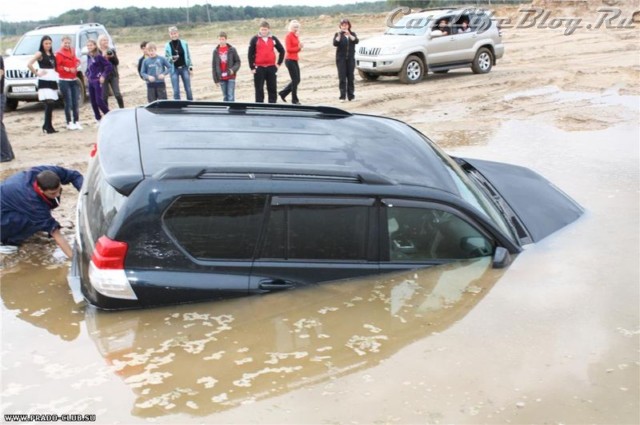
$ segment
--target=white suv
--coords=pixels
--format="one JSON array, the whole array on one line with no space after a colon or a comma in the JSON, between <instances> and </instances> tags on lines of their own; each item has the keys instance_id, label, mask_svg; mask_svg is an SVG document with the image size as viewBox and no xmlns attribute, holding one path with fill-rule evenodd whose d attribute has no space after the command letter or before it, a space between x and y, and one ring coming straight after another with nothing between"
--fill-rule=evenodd
<instances>
[{"instance_id":1,"label":"white suv","mask_svg":"<svg viewBox=\"0 0 640 425\"><path fill-rule=\"evenodd\" d=\"M108 36L111 46L113 41L103 25L95 23L86 24L60 26L54 25L42 26L24 34L18 42L14 49L7 50L8 57L5 58L5 85L4 92L6 100L6 111L16 110L19 101L37 101L37 78L31 73L27 67L28 62L39 48L42 37L46 35L51 36L53 43L53 53L57 52L61 45L61 39L65 34L72 38L72 46L82 63L78 71L78 78L80 86L79 95L79 105L84 102L86 95L86 88L85 72L87 64L86 54L82 54L83 48L89 39L97 40L100 35L104 34Z\"/></svg>"},{"instance_id":2,"label":"white suv","mask_svg":"<svg viewBox=\"0 0 640 425\"><path fill-rule=\"evenodd\" d=\"M395 24L391 18L399 15L400 9L387 20L388 28L383 35L361 41L355 55L357 69L361 77L366 80L375 80L380 76L398 76L403 83L418 83L428 72L445 73L454 68L471 67L474 73L487 73L504 53L501 31L491 19L488 10L469 8L439 9L423 10L417 13L405 14Z\"/></svg>"}]
</instances>

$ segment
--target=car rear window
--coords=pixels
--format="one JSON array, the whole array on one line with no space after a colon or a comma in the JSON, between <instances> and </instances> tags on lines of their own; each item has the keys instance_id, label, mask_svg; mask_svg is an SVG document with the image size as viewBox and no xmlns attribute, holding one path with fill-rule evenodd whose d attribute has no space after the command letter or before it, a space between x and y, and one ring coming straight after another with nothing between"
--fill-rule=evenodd
<instances>
[{"instance_id":1,"label":"car rear window","mask_svg":"<svg viewBox=\"0 0 640 425\"><path fill-rule=\"evenodd\" d=\"M171 205L164 215L163 221L169 231L179 244L193 257L203 259L221 259L244 260L252 259L259 235L265 206L266 196L262 195L190 195L181 197Z\"/></svg>"},{"instance_id":2,"label":"car rear window","mask_svg":"<svg viewBox=\"0 0 640 425\"><path fill-rule=\"evenodd\" d=\"M106 233L113 219L125 201L126 197L117 192L104 178L98 157L92 163L88 171L88 180L87 184L88 190L86 205L87 217L91 231L91 235L94 244L98 238Z\"/></svg>"}]
</instances>

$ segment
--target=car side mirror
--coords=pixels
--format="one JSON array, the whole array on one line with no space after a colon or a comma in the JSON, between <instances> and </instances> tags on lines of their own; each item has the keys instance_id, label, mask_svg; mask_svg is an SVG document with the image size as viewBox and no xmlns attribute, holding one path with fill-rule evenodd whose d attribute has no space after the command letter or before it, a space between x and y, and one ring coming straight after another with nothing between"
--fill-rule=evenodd
<instances>
[{"instance_id":1,"label":"car side mirror","mask_svg":"<svg viewBox=\"0 0 640 425\"><path fill-rule=\"evenodd\" d=\"M81 51L81 55L88 55L88 49L85 45L85 47L82 47Z\"/></svg>"},{"instance_id":2,"label":"car side mirror","mask_svg":"<svg viewBox=\"0 0 640 425\"><path fill-rule=\"evenodd\" d=\"M507 266L511 263L511 257L509 252L506 248L498 246L494 252L492 263L492 267L498 269L503 268Z\"/></svg>"}]
</instances>

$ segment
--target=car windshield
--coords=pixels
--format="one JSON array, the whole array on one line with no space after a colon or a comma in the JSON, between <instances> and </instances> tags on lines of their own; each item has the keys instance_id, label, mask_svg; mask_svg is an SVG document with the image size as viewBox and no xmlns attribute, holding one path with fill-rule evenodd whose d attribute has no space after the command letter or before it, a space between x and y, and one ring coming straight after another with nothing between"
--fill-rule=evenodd
<instances>
[{"instance_id":1,"label":"car windshield","mask_svg":"<svg viewBox=\"0 0 640 425\"><path fill-rule=\"evenodd\" d=\"M418 18L409 16L405 16L387 29L384 34L387 35L398 35L419 36L425 34L430 22L431 22L429 18Z\"/></svg>"},{"instance_id":2,"label":"car windshield","mask_svg":"<svg viewBox=\"0 0 640 425\"><path fill-rule=\"evenodd\" d=\"M33 55L39 48L41 40L44 35L25 35L18 43L15 48L12 54L15 55ZM52 48L53 52L59 51L61 44L61 39L66 34L48 34L52 40ZM75 45L75 36L70 34L69 35L72 40L72 46Z\"/></svg>"},{"instance_id":3,"label":"car windshield","mask_svg":"<svg viewBox=\"0 0 640 425\"><path fill-rule=\"evenodd\" d=\"M508 223L506 218L492 200L481 190L474 184L459 166L434 143L430 143L434 150L445 166L449 174L459 191L461 197L477 210L488 218L506 235L510 237L513 241L518 241L512 227Z\"/></svg>"}]
</instances>

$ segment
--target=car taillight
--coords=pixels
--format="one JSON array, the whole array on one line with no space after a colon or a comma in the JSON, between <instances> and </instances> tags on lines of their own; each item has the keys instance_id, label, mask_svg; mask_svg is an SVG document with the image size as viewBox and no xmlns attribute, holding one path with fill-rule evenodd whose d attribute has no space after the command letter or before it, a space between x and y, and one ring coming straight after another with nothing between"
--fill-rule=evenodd
<instances>
[{"instance_id":1,"label":"car taillight","mask_svg":"<svg viewBox=\"0 0 640 425\"><path fill-rule=\"evenodd\" d=\"M96 291L108 297L124 299L137 299L124 270L124 264L128 247L127 243L113 240L105 236L101 236L98 240L95 246L89 266L89 280Z\"/></svg>"},{"instance_id":2,"label":"car taillight","mask_svg":"<svg viewBox=\"0 0 640 425\"><path fill-rule=\"evenodd\" d=\"M94 143L90 152L90 158L96 157L95 156L97 152L97 143Z\"/></svg>"},{"instance_id":3,"label":"car taillight","mask_svg":"<svg viewBox=\"0 0 640 425\"><path fill-rule=\"evenodd\" d=\"M95 266L101 269L124 269L124 262L128 247L127 243L112 240L105 236L101 236L97 241L91 260Z\"/></svg>"}]
</instances>

